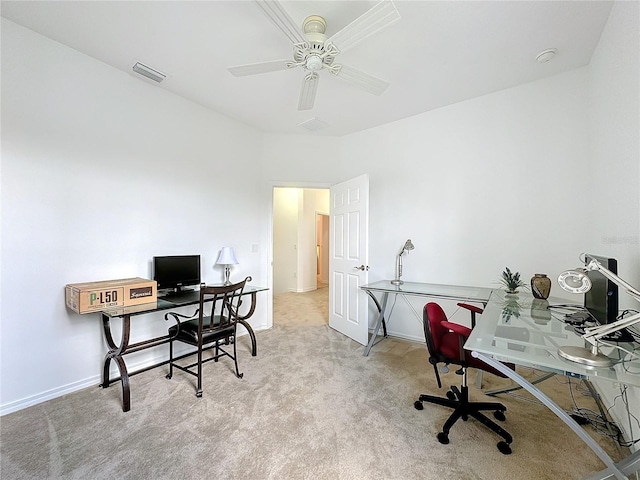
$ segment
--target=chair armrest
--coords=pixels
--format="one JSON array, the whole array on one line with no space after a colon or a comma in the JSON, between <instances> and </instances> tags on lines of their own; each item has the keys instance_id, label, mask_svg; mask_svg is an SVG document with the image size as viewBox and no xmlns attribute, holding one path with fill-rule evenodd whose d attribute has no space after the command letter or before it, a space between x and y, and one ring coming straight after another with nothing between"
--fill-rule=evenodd
<instances>
[{"instance_id":1,"label":"chair armrest","mask_svg":"<svg viewBox=\"0 0 640 480\"><path fill-rule=\"evenodd\" d=\"M169 316L173 317L173 318L179 325L180 321L178 317L185 319L192 319L199 315L199 309L200 308L196 309L196 310L193 315L185 315L174 312L169 312L164 315L165 321L169 320Z\"/></svg>"},{"instance_id":2,"label":"chair armrest","mask_svg":"<svg viewBox=\"0 0 640 480\"><path fill-rule=\"evenodd\" d=\"M465 337L465 339L469 337L471 333L471 329L465 326L447 321L442 321L441 325L446 328L461 336Z\"/></svg>"},{"instance_id":3,"label":"chair armrest","mask_svg":"<svg viewBox=\"0 0 640 480\"><path fill-rule=\"evenodd\" d=\"M483 313L483 309L474 305L469 304L461 302L461 303L456 304L459 306L477 314L481 314Z\"/></svg>"},{"instance_id":4,"label":"chair armrest","mask_svg":"<svg viewBox=\"0 0 640 480\"><path fill-rule=\"evenodd\" d=\"M198 307L194 313L194 314L190 316L181 314L174 312L170 312L166 313L164 317L166 322L169 318L167 317L172 317L176 324L177 329L175 335L169 338L172 340L177 337L180 332L180 327L181 323L180 318L185 319L191 320L199 314L200 309Z\"/></svg>"}]
</instances>

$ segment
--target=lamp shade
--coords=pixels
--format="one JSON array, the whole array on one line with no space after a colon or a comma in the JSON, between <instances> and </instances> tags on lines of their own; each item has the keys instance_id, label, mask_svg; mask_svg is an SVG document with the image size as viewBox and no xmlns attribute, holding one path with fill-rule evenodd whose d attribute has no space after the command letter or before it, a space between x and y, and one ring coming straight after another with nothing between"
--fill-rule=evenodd
<instances>
[{"instance_id":1,"label":"lamp shade","mask_svg":"<svg viewBox=\"0 0 640 480\"><path fill-rule=\"evenodd\" d=\"M234 265L239 263L236 258L234 251L232 247L223 247L221 250L218 258L216 264L223 265Z\"/></svg>"}]
</instances>

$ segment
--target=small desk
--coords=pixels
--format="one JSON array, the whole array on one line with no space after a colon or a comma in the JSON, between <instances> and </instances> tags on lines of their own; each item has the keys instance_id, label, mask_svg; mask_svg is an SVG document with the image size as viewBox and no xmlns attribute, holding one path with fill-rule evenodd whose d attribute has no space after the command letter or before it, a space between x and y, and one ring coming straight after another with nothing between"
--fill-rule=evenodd
<instances>
[{"instance_id":1,"label":"small desk","mask_svg":"<svg viewBox=\"0 0 640 480\"><path fill-rule=\"evenodd\" d=\"M567 325L553 316L548 308L549 304L563 304L565 300L536 300L530 294L506 295L502 290L494 290L479 321L465 344L464 348L471 351L473 356L482 360L512 379L532 394L568 425L598 456L608 467L590 479L616 478L621 480L640 469L640 451L636 451L617 464L610 457L576 421L535 386L513 370L505 366L502 361L581 379L601 379L636 387L640 387L640 360L615 349L601 349L605 353L621 361L612 367L595 368L568 361L557 354L558 346L585 346L586 342ZM629 351L634 348L632 344L623 344Z\"/></svg>"},{"instance_id":2,"label":"small desk","mask_svg":"<svg viewBox=\"0 0 640 480\"><path fill-rule=\"evenodd\" d=\"M158 346L169 342L169 334L135 343L129 344L131 324L131 317L170 309L199 304L199 300L168 296L163 298L158 298L157 302L135 306L110 309L101 312L103 328L106 342L109 348L104 360L101 387L106 388L119 379L122 383L123 401L123 412L130 411L130 392L129 377L168 363L168 360L150 366L131 373L128 372L123 356L127 354ZM257 348L255 334L251 326L247 321L253 314L255 310L258 292L269 290L265 287L245 286L242 295L251 295L251 305L248 312L238 319L238 323L242 324L247 330L250 336L252 345L252 356L257 356ZM118 346L115 342L111 332L110 321L116 318L122 318L122 324L121 340ZM116 361L120 374L119 378L110 379L110 360ZM192 354L190 353L178 358L182 358Z\"/></svg>"},{"instance_id":3,"label":"small desk","mask_svg":"<svg viewBox=\"0 0 640 480\"><path fill-rule=\"evenodd\" d=\"M451 300L472 302L486 304L493 289L487 288L447 285L426 283L410 282L406 282L401 285L394 285L388 280L382 280L376 282L364 285L360 287L375 299L372 292L380 292L382 302L379 313L373 333L364 352L364 356L368 356L370 351L376 340L379 329L383 322L388 299L390 294L396 295L401 295L406 301L406 296L411 296L435 298ZM407 301L417 318L422 322L422 316L412 308L414 307Z\"/></svg>"}]
</instances>

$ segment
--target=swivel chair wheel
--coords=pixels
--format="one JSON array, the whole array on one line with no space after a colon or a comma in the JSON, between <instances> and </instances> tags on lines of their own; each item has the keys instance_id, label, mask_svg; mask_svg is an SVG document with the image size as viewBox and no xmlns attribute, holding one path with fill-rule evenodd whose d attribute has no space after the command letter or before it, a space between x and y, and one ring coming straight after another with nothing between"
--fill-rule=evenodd
<instances>
[{"instance_id":1,"label":"swivel chair wheel","mask_svg":"<svg viewBox=\"0 0 640 480\"><path fill-rule=\"evenodd\" d=\"M494 412L494 416L497 420L501 421L505 421L506 419L504 412L499 410L497 410Z\"/></svg>"},{"instance_id":2,"label":"swivel chair wheel","mask_svg":"<svg viewBox=\"0 0 640 480\"><path fill-rule=\"evenodd\" d=\"M417 410L423 410L424 408L423 403L419 401L415 401L414 404L414 408Z\"/></svg>"},{"instance_id":3,"label":"swivel chair wheel","mask_svg":"<svg viewBox=\"0 0 640 480\"><path fill-rule=\"evenodd\" d=\"M446 392L446 397L450 400L456 400L456 396L454 392L450 390Z\"/></svg>"},{"instance_id":4,"label":"swivel chair wheel","mask_svg":"<svg viewBox=\"0 0 640 480\"><path fill-rule=\"evenodd\" d=\"M442 444L450 444L448 434L443 432L441 432L437 434L437 437L438 441Z\"/></svg>"},{"instance_id":5,"label":"swivel chair wheel","mask_svg":"<svg viewBox=\"0 0 640 480\"><path fill-rule=\"evenodd\" d=\"M166 379L171 379L172 377L172 375L171 374L167 374L166 377Z\"/></svg>"},{"instance_id":6,"label":"swivel chair wheel","mask_svg":"<svg viewBox=\"0 0 640 480\"><path fill-rule=\"evenodd\" d=\"M512 451L509 444L504 441L500 441L497 445L498 450L503 454L508 455L512 453Z\"/></svg>"}]
</instances>

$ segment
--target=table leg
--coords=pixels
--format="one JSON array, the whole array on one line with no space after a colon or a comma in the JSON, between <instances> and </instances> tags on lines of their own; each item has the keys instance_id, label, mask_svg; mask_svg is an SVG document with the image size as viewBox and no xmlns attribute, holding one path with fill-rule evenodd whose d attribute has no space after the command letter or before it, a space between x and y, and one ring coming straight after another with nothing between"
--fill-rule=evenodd
<instances>
[{"instance_id":1,"label":"table leg","mask_svg":"<svg viewBox=\"0 0 640 480\"><path fill-rule=\"evenodd\" d=\"M123 358L122 357L126 352L129 345L130 331L130 316L125 314L122 318L122 337L119 347L114 342L110 327L110 320L108 316L102 314L103 328L105 335L105 339L110 349L105 356L103 367L102 380L101 387L108 388L111 382L110 377L110 363L112 359L115 360L119 370L122 387L123 411L126 412L130 410L130 392L129 375Z\"/></svg>"},{"instance_id":2,"label":"table leg","mask_svg":"<svg viewBox=\"0 0 640 480\"><path fill-rule=\"evenodd\" d=\"M238 320L238 323L242 324L245 328L250 336L252 345L251 354L253 356L257 356L257 344L255 334L250 324L247 322L243 320Z\"/></svg>"},{"instance_id":3,"label":"table leg","mask_svg":"<svg viewBox=\"0 0 640 480\"><path fill-rule=\"evenodd\" d=\"M512 385L512 386L486 391L485 394L491 396L495 396L502 393L506 393L522 389L523 387L520 385ZM547 373L542 376L535 379L531 384L534 385L541 382L553 377L557 374L554 373Z\"/></svg>"},{"instance_id":4,"label":"table leg","mask_svg":"<svg viewBox=\"0 0 640 480\"><path fill-rule=\"evenodd\" d=\"M246 329L251 338L252 348L252 356L257 356L257 343L256 339L255 334L251 326L246 320L250 318L253 314L255 310L257 301L257 292L251 292L251 305L249 310L247 314L242 316L238 315L237 319L238 323L242 324Z\"/></svg>"},{"instance_id":5,"label":"table leg","mask_svg":"<svg viewBox=\"0 0 640 480\"><path fill-rule=\"evenodd\" d=\"M635 472L640 463L640 451L635 452L620 462L616 464L613 460L587 432L567 413L557 405L547 396L540 390L529 382L523 377L502 363L489 356L480 353L472 350L472 356L481 360L515 381L533 395L553 412L583 440L605 464L607 468L591 478L594 479L610 479L612 476L620 480L627 480L627 475Z\"/></svg>"},{"instance_id":6,"label":"table leg","mask_svg":"<svg viewBox=\"0 0 640 480\"><path fill-rule=\"evenodd\" d=\"M382 298L382 304L375 327L372 335L365 349L363 356L368 356L370 351L374 344L376 340L378 332L383 321L389 294L388 292L384 292Z\"/></svg>"}]
</instances>

